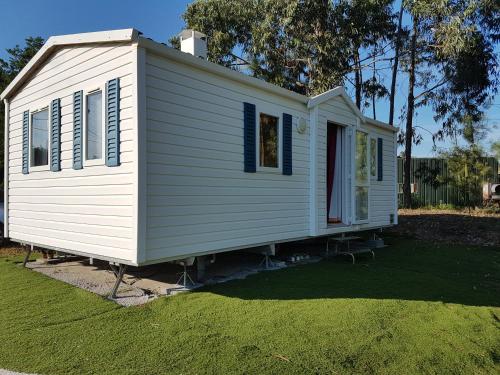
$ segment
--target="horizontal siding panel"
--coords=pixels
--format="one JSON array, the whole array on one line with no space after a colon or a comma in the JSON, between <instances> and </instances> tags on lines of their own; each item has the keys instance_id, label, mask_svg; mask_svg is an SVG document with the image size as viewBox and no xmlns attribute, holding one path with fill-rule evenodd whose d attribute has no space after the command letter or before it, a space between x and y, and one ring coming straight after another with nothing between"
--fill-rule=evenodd
<instances>
[{"instance_id":1,"label":"horizontal siding panel","mask_svg":"<svg viewBox=\"0 0 500 375\"><path fill-rule=\"evenodd\" d=\"M286 232L297 233L299 236L304 234L304 224L297 224L293 225L280 225L274 226L253 228L241 230L234 230L228 229L224 231L207 233L192 233L189 235L184 235L173 237L166 236L161 238L148 238L148 248L152 249L164 247L164 242L168 241L169 245L173 247L183 245L188 245L199 244L209 242L222 242L226 239L232 238L230 239L246 238L250 239L249 244L255 244L260 243L259 237L260 238L267 235L274 235L277 240L283 238L281 234Z\"/></svg>"},{"instance_id":2,"label":"horizontal siding panel","mask_svg":"<svg viewBox=\"0 0 500 375\"><path fill-rule=\"evenodd\" d=\"M304 112L304 105L293 100L281 97L263 90L256 89L241 83L227 79L215 74L200 70L148 53L146 64L146 74L155 78L169 79L180 84L194 88L198 88L202 91L209 95L219 96L227 98L233 98L242 102L255 100L264 102L273 105L279 100L282 107L288 109L285 112L293 111ZM174 74L169 76L168 74Z\"/></svg>"},{"instance_id":3,"label":"horizontal siding panel","mask_svg":"<svg viewBox=\"0 0 500 375\"><path fill-rule=\"evenodd\" d=\"M15 216L16 210L27 212L29 211L36 212L44 212L59 213L63 214L67 213L72 214L84 214L105 216L112 215L110 216L132 217L133 212L133 208L129 206L91 205L73 204L60 205L56 204L45 204L13 203L9 205L9 218Z\"/></svg>"},{"instance_id":4,"label":"horizontal siding panel","mask_svg":"<svg viewBox=\"0 0 500 375\"><path fill-rule=\"evenodd\" d=\"M222 205L218 204L193 205L186 201L185 204L163 206L153 205L148 206L148 217L154 216L158 217L167 216L196 215L208 214L239 213L243 218L249 212L270 212L271 214L278 211L293 212L303 212L308 208L308 204L304 203L299 203L291 204L287 202L285 203L273 203L237 204L226 204Z\"/></svg>"},{"instance_id":5,"label":"horizontal siding panel","mask_svg":"<svg viewBox=\"0 0 500 375\"><path fill-rule=\"evenodd\" d=\"M12 219L21 219L44 220L55 222L65 222L73 224L85 224L102 226L113 227L133 228L132 217L126 217L102 215L75 213L63 213L35 212L30 210L26 211L16 209Z\"/></svg>"},{"instance_id":6,"label":"horizontal siding panel","mask_svg":"<svg viewBox=\"0 0 500 375\"><path fill-rule=\"evenodd\" d=\"M136 210L136 188L134 184L136 145L134 122L136 97L133 82L133 49L131 45L108 44L88 46L65 47L47 60L11 101L9 116L10 120L9 147L10 154L9 167L9 222L10 236L15 239L42 245L107 257L123 259L129 262L136 262L136 232L134 215ZM80 170L73 170L73 92L80 90L88 90L103 86L107 81L116 78L120 78L120 111L121 165L113 169L103 165L86 165ZM61 105L61 172L31 171L26 175L21 174L21 140L22 112L27 109L41 108L55 98L59 98Z\"/></svg>"},{"instance_id":7,"label":"horizontal siding panel","mask_svg":"<svg viewBox=\"0 0 500 375\"><path fill-rule=\"evenodd\" d=\"M245 223L247 219L249 223L256 222L256 224L268 217L272 217L272 220L277 220L286 219L292 217L297 218L306 219L302 214L301 216L302 211L298 210L294 216L292 211L268 211L264 213L262 212L247 212L245 216L246 220L241 221L241 213L232 213L228 212L216 214L217 213L198 215L181 215L162 217L150 217L149 228L151 230L159 228L164 228L172 226L185 226L190 229L192 225L205 225L213 223Z\"/></svg>"},{"instance_id":8,"label":"horizontal siding panel","mask_svg":"<svg viewBox=\"0 0 500 375\"><path fill-rule=\"evenodd\" d=\"M212 221L198 224L200 228L193 229L192 225L169 225L161 227L151 228L148 231L148 238L151 240L159 239L167 237L170 238L178 236L185 236L190 237L194 232L197 235L220 233L221 237L225 237L227 232L246 230L253 228L259 229L264 228L282 227L286 226L299 225L303 226L307 225L308 217L298 216L293 217L264 218L260 218L256 220L250 220L222 222ZM227 233L231 235L233 233Z\"/></svg>"},{"instance_id":9,"label":"horizontal siding panel","mask_svg":"<svg viewBox=\"0 0 500 375\"><path fill-rule=\"evenodd\" d=\"M13 217L10 221L10 225L17 225L25 227L45 229L49 229L57 228L64 225L64 230L73 233L81 233L83 232L90 235L107 236L120 239L132 239L132 232L130 228L113 225L114 226L108 226L101 224L98 225L86 223L85 224L79 223L72 223L65 221L50 220L45 218L41 219L25 218Z\"/></svg>"},{"instance_id":10,"label":"horizontal siding panel","mask_svg":"<svg viewBox=\"0 0 500 375\"><path fill-rule=\"evenodd\" d=\"M62 249L72 249L75 251L86 253L90 255L101 254L105 256L118 259L129 260L134 256L133 252L129 249L123 249L106 244L101 242L101 244L92 244L79 242L74 239L69 240L67 235L61 237L51 236L49 244L48 237L48 233L42 231L37 233L25 232L26 228L20 227L18 228L11 228L10 233L10 237L14 239L42 245L54 247Z\"/></svg>"},{"instance_id":11,"label":"horizontal siding panel","mask_svg":"<svg viewBox=\"0 0 500 375\"><path fill-rule=\"evenodd\" d=\"M67 240L71 237L71 241L89 245L110 246L119 249L131 250L132 240L116 237L109 234L101 236L92 234L76 232L72 232L66 229L58 229L62 226L54 226L50 229L37 227L19 225L17 224L11 224L10 227L13 232L22 233L28 233L35 236L47 237L46 243L52 239Z\"/></svg>"}]
</instances>

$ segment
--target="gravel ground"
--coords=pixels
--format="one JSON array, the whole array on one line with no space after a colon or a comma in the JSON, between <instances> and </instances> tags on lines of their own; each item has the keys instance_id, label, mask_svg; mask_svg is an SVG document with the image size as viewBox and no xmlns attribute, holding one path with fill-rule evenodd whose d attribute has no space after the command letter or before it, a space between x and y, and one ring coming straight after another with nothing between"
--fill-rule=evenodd
<instances>
[{"instance_id":1,"label":"gravel ground","mask_svg":"<svg viewBox=\"0 0 500 375\"><path fill-rule=\"evenodd\" d=\"M0 370L0 375L37 375L35 374L31 374L15 372L7 370L1 369Z\"/></svg>"},{"instance_id":2,"label":"gravel ground","mask_svg":"<svg viewBox=\"0 0 500 375\"><path fill-rule=\"evenodd\" d=\"M138 268L129 267L117 292L117 298L113 299L116 303L125 306L142 305L161 296L170 295L198 288L202 286L225 282L237 279L243 279L252 274L260 272L266 269L260 264L262 256L255 254L249 254L236 252L219 255L216 262L208 267L206 276L203 283L197 283L187 288L177 284L179 273L182 269L179 265L166 263ZM107 263L95 260L92 266L86 258L70 258L66 259L56 259L45 262L41 259L28 263L27 267L51 277L108 298L110 292L116 280ZM278 269L292 265L282 261L276 261L274 265L270 270ZM322 257L314 256L299 263L306 263L319 261ZM188 269L193 279L195 273L193 269Z\"/></svg>"},{"instance_id":3,"label":"gravel ground","mask_svg":"<svg viewBox=\"0 0 500 375\"><path fill-rule=\"evenodd\" d=\"M399 210L399 225L390 230L400 235L427 240L461 244L468 245L493 246L500 246L500 214L488 213L481 210L472 211L469 215L468 211L444 210L435 210L415 209L413 210Z\"/></svg>"}]
</instances>

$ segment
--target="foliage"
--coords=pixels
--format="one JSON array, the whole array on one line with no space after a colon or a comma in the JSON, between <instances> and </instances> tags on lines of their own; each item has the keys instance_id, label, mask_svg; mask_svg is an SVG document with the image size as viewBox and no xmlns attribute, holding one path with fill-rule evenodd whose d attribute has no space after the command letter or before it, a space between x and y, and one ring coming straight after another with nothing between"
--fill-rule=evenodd
<instances>
[{"instance_id":1,"label":"foliage","mask_svg":"<svg viewBox=\"0 0 500 375\"><path fill-rule=\"evenodd\" d=\"M189 5L183 16L188 27L204 32L208 37L208 56L210 60L229 67L248 70L250 74L275 84L300 93L310 95L321 93L343 83L348 73L361 70L360 49L369 47L391 37L394 27L389 0L352 1L342 0L333 2L329 0L231 0L222 2L215 0L198 0ZM377 95L383 90L373 82L369 80L365 86L371 92L378 87ZM174 39L171 44L178 46ZM363 82L358 85L361 91ZM236 52L241 52L241 56L237 56Z\"/></svg>"},{"instance_id":2,"label":"foliage","mask_svg":"<svg viewBox=\"0 0 500 375\"><path fill-rule=\"evenodd\" d=\"M491 144L490 148L493 155L495 157L500 161L500 141L496 141Z\"/></svg>"},{"instance_id":3,"label":"foliage","mask_svg":"<svg viewBox=\"0 0 500 375\"><path fill-rule=\"evenodd\" d=\"M490 0L469 1L465 0L437 1L431 0L408 0L403 2L412 19L412 34L410 46L410 60L406 62L409 79L408 98L406 108L406 126L404 130L406 158L411 160L412 142L420 139L416 133L413 121L415 110L422 106L431 105L434 110L436 121L442 121L442 128L433 138L441 139L447 135L465 134L469 141L474 141L474 126L479 123L489 98L496 93L499 73L497 60L494 52L494 45L498 40L500 8ZM409 191L409 170L405 170L404 186L405 206L411 206L411 195ZM419 87L423 91L419 93L414 92Z\"/></svg>"},{"instance_id":4,"label":"foliage","mask_svg":"<svg viewBox=\"0 0 500 375\"><path fill-rule=\"evenodd\" d=\"M479 146L473 144L464 147L456 146L449 151L441 153L447 159L451 182L458 190L462 205L471 209L482 204L482 183L485 179L485 176L490 172L489 168L484 161L483 153Z\"/></svg>"},{"instance_id":5,"label":"foliage","mask_svg":"<svg viewBox=\"0 0 500 375\"><path fill-rule=\"evenodd\" d=\"M447 183L442 174L441 168L439 166L433 167L429 166L425 164L421 164L417 170L415 170L414 174L417 179L420 179L423 184L429 185L433 188L436 189L441 186Z\"/></svg>"},{"instance_id":6,"label":"foliage","mask_svg":"<svg viewBox=\"0 0 500 375\"><path fill-rule=\"evenodd\" d=\"M352 265L349 260L327 261L257 274L244 279L208 287L196 292L160 299L143 306L123 308L90 293L22 268L14 263L15 258L0 258L0 368L40 374L87 374L248 373L252 374L357 373L389 374L452 373L493 374L498 368L498 318L500 314L497 285L494 276L499 274L500 254L497 249L392 239L390 247L377 253L377 260Z\"/></svg>"},{"instance_id":7,"label":"foliage","mask_svg":"<svg viewBox=\"0 0 500 375\"><path fill-rule=\"evenodd\" d=\"M4 90L43 45L45 41L40 37L29 37L25 39L26 45L24 48L17 45L13 48L6 50L9 56L7 60L0 59L0 93ZM4 123L5 117L4 115L5 111L4 105L3 101L0 105L0 168L3 172L4 160Z\"/></svg>"}]
</instances>

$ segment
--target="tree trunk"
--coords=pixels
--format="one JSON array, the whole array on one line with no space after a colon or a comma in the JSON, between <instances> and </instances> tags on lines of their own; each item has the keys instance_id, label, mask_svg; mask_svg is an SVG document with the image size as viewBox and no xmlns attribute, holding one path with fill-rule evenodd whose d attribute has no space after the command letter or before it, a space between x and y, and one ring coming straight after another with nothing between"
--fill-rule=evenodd
<instances>
[{"instance_id":1,"label":"tree trunk","mask_svg":"<svg viewBox=\"0 0 500 375\"><path fill-rule=\"evenodd\" d=\"M413 126L412 122L414 113L414 93L416 69L416 46L418 27L418 19L414 18L413 21L413 30L411 39L410 52L409 83L408 94L407 110L405 136L405 160L404 165L403 188L404 204L405 208L411 208L411 192L410 181L411 159L413 136Z\"/></svg>"},{"instance_id":2,"label":"tree trunk","mask_svg":"<svg viewBox=\"0 0 500 375\"><path fill-rule=\"evenodd\" d=\"M359 50L358 48L355 48L354 56L355 74L355 95L356 105L360 110L361 108L362 92L362 75L360 63Z\"/></svg>"},{"instance_id":3,"label":"tree trunk","mask_svg":"<svg viewBox=\"0 0 500 375\"><path fill-rule=\"evenodd\" d=\"M373 76L372 74L373 83L375 83L376 75L376 56L377 50L376 45L373 52ZM372 99L373 119L376 120L376 96L375 92L373 92Z\"/></svg>"},{"instance_id":4,"label":"tree trunk","mask_svg":"<svg viewBox=\"0 0 500 375\"><path fill-rule=\"evenodd\" d=\"M401 8L399 14L398 27L395 46L395 53L394 62L392 70L392 76L390 96L390 103L389 122L390 126L394 124L394 116L395 98L396 84L397 74L399 62L399 57L401 44L402 32L402 22L403 10L404 10L402 1Z\"/></svg>"}]
</instances>

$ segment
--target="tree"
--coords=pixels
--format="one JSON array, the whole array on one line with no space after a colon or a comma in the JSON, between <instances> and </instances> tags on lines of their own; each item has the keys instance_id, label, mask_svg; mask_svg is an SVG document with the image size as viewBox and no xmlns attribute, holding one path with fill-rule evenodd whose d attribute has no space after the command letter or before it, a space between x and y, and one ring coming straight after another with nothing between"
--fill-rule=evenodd
<instances>
[{"instance_id":1,"label":"tree","mask_svg":"<svg viewBox=\"0 0 500 375\"><path fill-rule=\"evenodd\" d=\"M500 141L496 141L491 144L490 149L494 157L496 157L496 159L500 161Z\"/></svg>"},{"instance_id":2,"label":"tree","mask_svg":"<svg viewBox=\"0 0 500 375\"><path fill-rule=\"evenodd\" d=\"M435 120L442 120L443 130L436 134L437 138L449 135L459 126L467 123L466 119L471 118L473 124L477 123L484 110L484 105L489 95L496 92L496 85L498 72L496 59L492 47L493 43L498 40L500 8L494 5L491 0L482 0L475 2L464 0L437 1L429 0L408 0L403 3L412 18L412 34L409 50L410 58L408 63L408 97L406 107L406 124L404 133L405 155L404 177L403 181L404 205L409 208L411 204L410 182L409 177L412 145L418 138L413 125L413 117L418 107L432 105L435 112ZM475 73L467 74L466 69L476 69ZM414 94L417 88L423 89L420 93Z\"/></svg>"},{"instance_id":3,"label":"tree","mask_svg":"<svg viewBox=\"0 0 500 375\"><path fill-rule=\"evenodd\" d=\"M396 85L400 54L403 36L403 31L404 33L402 22L404 11L404 4L402 1L398 17L398 26L394 46L395 50L392 71L389 105L390 106L389 113L389 119L388 121L390 125L394 125L394 113L395 103Z\"/></svg>"},{"instance_id":4,"label":"tree","mask_svg":"<svg viewBox=\"0 0 500 375\"><path fill-rule=\"evenodd\" d=\"M0 92L2 92L44 44L44 40L40 37L29 37L25 39L26 45L24 48L17 45L13 48L6 50L9 56L7 60L0 59ZM3 173L4 163L4 128L5 110L3 101L0 105L0 167Z\"/></svg>"},{"instance_id":5,"label":"tree","mask_svg":"<svg viewBox=\"0 0 500 375\"><path fill-rule=\"evenodd\" d=\"M302 94L314 95L343 84L347 76L352 72L356 77L356 103L361 107L364 84L361 71L367 67L363 62L372 60L372 56L361 57L362 51L370 48L393 35L394 28L390 4L390 0L351 1L345 0L229 0L224 2L215 0L198 0L189 5L183 16L187 27L196 29L208 35L208 58L212 61L236 69L245 70L251 75ZM372 96L374 84L369 80ZM381 48L376 50L383 54L385 49ZM174 38L171 44L178 46Z\"/></svg>"},{"instance_id":6,"label":"tree","mask_svg":"<svg viewBox=\"0 0 500 375\"><path fill-rule=\"evenodd\" d=\"M469 211L475 207L480 205L482 201L482 183L485 179L485 176L490 172L489 167L485 164L481 148L474 144L463 147L456 146L449 151L441 154L441 156L447 159L450 179L452 185L456 187L459 194L460 204L469 209Z\"/></svg>"}]
</instances>

